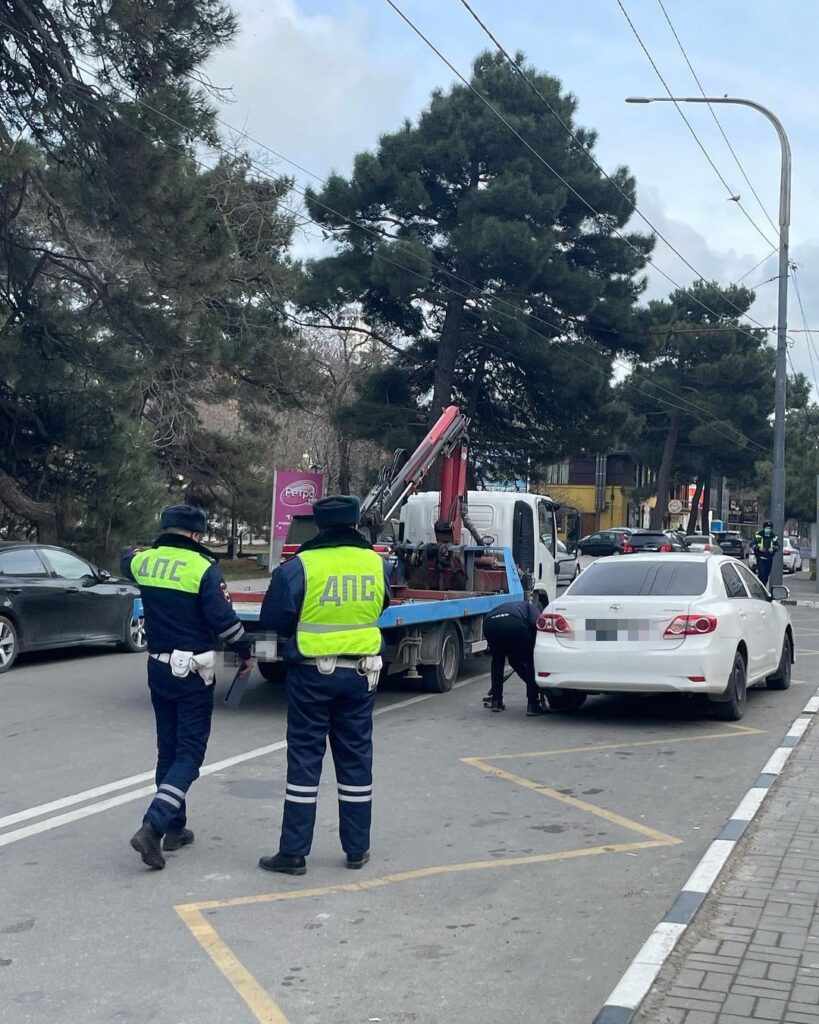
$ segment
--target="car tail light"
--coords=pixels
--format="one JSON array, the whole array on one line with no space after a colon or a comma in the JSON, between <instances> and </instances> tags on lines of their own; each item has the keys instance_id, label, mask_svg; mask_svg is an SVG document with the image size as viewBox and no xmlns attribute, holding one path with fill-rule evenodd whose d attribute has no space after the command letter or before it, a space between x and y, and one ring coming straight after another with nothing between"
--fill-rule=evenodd
<instances>
[{"instance_id":1,"label":"car tail light","mask_svg":"<svg viewBox=\"0 0 819 1024\"><path fill-rule=\"evenodd\" d=\"M622 550L624 554L635 553L634 547L628 544L624 544Z\"/></svg>"},{"instance_id":2,"label":"car tail light","mask_svg":"<svg viewBox=\"0 0 819 1024\"><path fill-rule=\"evenodd\" d=\"M672 545L668 544L663 544L659 549L660 552L671 552L674 550L673 549Z\"/></svg>"},{"instance_id":3,"label":"car tail light","mask_svg":"<svg viewBox=\"0 0 819 1024\"><path fill-rule=\"evenodd\" d=\"M712 546L710 544L706 544L704 547L704 551L707 552L712 552L713 550Z\"/></svg>"},{"instance_id":4,"label":"car tail light","mask_svg":"<svg viewBox=\"0 0 819 1024\"><path fill-rule=\"evenodd\" d=\"M672 639L692 635L704 635L714 632L717 627L717 618L712 615L679 615L669 624L664 633L664 638Z\"/></svg>"},{"instance_id":5,"label":"car tail light","mask_svg":"<svg viewBox=\"0 0 819 1024\"><path fill-rule=\"evenodd\" d=\"M568 621L560 614L548 613L544 613L539 616L536 623L537 630L545 633L566 635L571 633L571 627Z\"/></svg>"}]
</instances>

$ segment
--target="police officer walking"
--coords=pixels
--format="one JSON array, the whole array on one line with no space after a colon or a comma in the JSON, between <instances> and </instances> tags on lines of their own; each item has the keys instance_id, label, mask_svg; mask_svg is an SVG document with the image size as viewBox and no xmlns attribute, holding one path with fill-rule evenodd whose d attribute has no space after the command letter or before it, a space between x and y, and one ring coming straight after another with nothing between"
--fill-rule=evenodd
<instances>
[{"instance_id":1,"label":"police officer walking","mask_svg":"<svg viewBox=\"0 0 819 1024\"><path fill-rule=\"evenodd\" d=\"M287 779L279 852L259 859L262 869L303 876L312 843L321 770L328 736L335 766L338 787L340 838L349 869L359 869L369 861L372 800L372 714L381 662L382 637L376 621L390 600L388 565L356 529L361 505L355 496L330 496L314 503L314 516L321 533L301 546L298 555L275 570L261 610L260 626L288 639L286 646L288 712L287 731Z\"/></svg>"},{"instance_id":2,"label":"police officer walking","mask_svg":"<svg viewBox=\"0 0 819 1024\"><path fill-rule=\"evenodd\" d=\"M536 625L540 612L534 604L524 601L503 603L487 614L484 619L484 636L488 643L492 658L491 665L491 687L488 700L484 703L494 712L502 712L505 708L503 701L504 671L507 659L514 672L525 682L527 701L527 717L547 714L541 693L536 684L533 657L537 632Z\"/></svg>"},{"instance_id":3,"label":"police officer walking","mask_svg":"<svg viewBox=\"0 0 819 1024\"><path fill-rule=\"evenodd\" d=\"M779 538L775 535L772 521L766 521L760 531L755 535L754 550L757 574L761 582L767 585L771 571L774 557L779 549Z\"/></svg>"},{"instance_id":4,"label":"police officer walking","mask_svg":"<svg viewBox=\"0 0 819 1024\"><path fill-rule=\"evenodd\" d=\"M157 741L156 794L144 817L142 826L129 841L147 866L160 870L166 865L162 850L173 851L194 842L194 833L186 827L186 796L202 765L210 732L214 698L215 649L220 641L229 644L242 661L241 671L248 675L253 666L250 642L230 602L227 587L212 555L198 541L207 530L206 512L192 505L167 506L161 513L162 533L150 549L125 551L122 558L122 571L140 586L149 651L148 681L156 722Z\"/></svg>"}]
</instances>

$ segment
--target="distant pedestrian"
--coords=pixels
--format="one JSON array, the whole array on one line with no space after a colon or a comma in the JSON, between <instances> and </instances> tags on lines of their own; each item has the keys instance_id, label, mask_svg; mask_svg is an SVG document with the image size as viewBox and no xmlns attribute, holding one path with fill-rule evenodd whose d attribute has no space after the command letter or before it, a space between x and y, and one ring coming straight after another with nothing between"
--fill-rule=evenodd
<instances>
[{"instance_id":1,"label":"distant pedestrian","mask_svg":"<svg viewBox=\"0 0 819 1024\"><path fill-rule=\"evenodd\" d=\"M501 604L484 617L484 636L488 643L491 654L491 687L488 706L492 712L502 712L505 708L503 701L504 671L507 660L514 671L525 682L527 701L527 716L536 716L546 714L541 692L536 685L533 656L537 632L536 625L540 612L532 602L518 601Z\"/></svg>"},{"instance_id":2,"label":"distant pedestrian","mask_svg":"<svg viewBox=\"0 0 819 1024\"><path fill-rule=\"evenodd\" d=\"M754 550L757 575L762 583L767 585L770 575L774 558L779 549L779 538L774 532L773 522L765 521L761 530L755 535Z\"/></svg>"},{"instance_id":3,"label":"distant pedestrian","mask_svg":"<svg viewBox=\"0 0 819 1024\"><path fill-rule=\"evenodd\" d=\"M207 529L207 516L203 509L188 505L167 506L161 513L162 533L151 548L126 550L122 557L122 572L140 586L148 645L148 682L155 715L158 751L156 773L157 791L131 844L150 868L161 869L166 865L162 850L173 851L194 842L194 833L186 827L186 795L203 762L210 732L214 698L216 648L221 641L229 645L241 659L241 672L249 674L253 666L250 642L231 604L224 580L212 554L198 542Z\"/></svg>"},{"instance_id":4,"label":"distant pedestrian","mask_svg":"<svg viewBox=\"0 0 819 1024\"><path fill-rule=\"evenodd\" d=\"M303 876L312 844L322 764L329 736L338 785L339 833L348 868L360 869L369 861L372 802L372 719L376 688L382 664L382 639L377 620L390 601L389 567L356 528L361 508L357 497L343 495L324 498L314 504L314 518L321 532L301 546L297 556L275 571L261 609L260 626L288 639L285 649L288 708L287 731L287 779L279 852L260 859L260 868L275 872Z\"/></svg>"}]
</instances>

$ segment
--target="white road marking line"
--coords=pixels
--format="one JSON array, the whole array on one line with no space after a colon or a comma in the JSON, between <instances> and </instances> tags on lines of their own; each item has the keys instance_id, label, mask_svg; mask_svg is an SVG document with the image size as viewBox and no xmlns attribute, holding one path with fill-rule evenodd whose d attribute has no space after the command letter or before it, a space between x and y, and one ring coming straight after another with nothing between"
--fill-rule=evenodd
<instances>
[{"instance_id":1,"label":"white road marking line","mask_svg":"<svg viewBox=\"0 0 819 1024\"><path fill-rule=\"evenodd\" d=\"M54 800L50 802L8 815L0 819L0 828L15 824L75 805L118 790L125 789L154 778L154 771L149 771L103 785L80 793Z\"/></svg>"},{"instance_id":2,"label":"white road marking line","mask_svg":"<svg viewBox=\"0 0 819 1024\"><path fill-rule=\"evenodd\" d=\"M809 700L804 709L804 714L814 714L819 712L819 696L814 696Z\"/></svg>"},{"instance_id":3,"label":"white road marking line","mask_svg":"<svg viewBox=\"0 0 819 1024\"><path fill-rule=\"evenodd\" d=\"M147 786L58 815L46 818L42 821L0 835L0 848L29 837L111 809L155 793L155 785ZM150 771L89 790L16 813L0 820L0 826L11 824L48 814L52 811L74 805L154 777L154 772ZM202 767L199 775L204 776L214 774L244 762L262 757L286 747L286 740L280 741L245 752ZM440 695L435 692L416 696L376 709L373 716L378 716L413 705ZM454 684L452 690L486 679L486 673Z\"/></svg>"}]
</instances>

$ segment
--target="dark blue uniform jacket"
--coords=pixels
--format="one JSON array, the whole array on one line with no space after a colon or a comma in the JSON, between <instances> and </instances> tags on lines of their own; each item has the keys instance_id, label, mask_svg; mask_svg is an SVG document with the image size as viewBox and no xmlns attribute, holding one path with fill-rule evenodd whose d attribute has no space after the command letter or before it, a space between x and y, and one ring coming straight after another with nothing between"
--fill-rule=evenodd
<instances>
[{"instance_id":1,"label":"dark blue uniform jacket","mask_svg":"<svg viewBox=\"0 0 819 1024\"><path fill-rule=\"evenodd\" d=\"M484 621L485 625L491 621L502 622L510 626L525 627L534 635L536 631L536 624L540 613L537 607L532 603L523 601L507 602L497 607L487 614Z\"/></svg>"},{"instance_id":2,"label":"dark blue uniform jacket","mask_svg":"<svg viewBox=\"0 0 819 1024\"><path fill-rule=\"evenodd\" d=\"M294 557L277 568L273 574L261 610L259 624L262 629L274 632L279 636L288 639L284 649L284 662L292 664L303 661L296 645L295 633L304 598L305 587L303 566L298 558ZM304 551L312 547L349 545L371 547L355 530L342 528L325 531L303 546ZM390 564L384 560L385 593L383 608L388 607L390 602Z\"/></svg>"},{"instance_id":3,"label":"dark blue uniform jacket","mask_svg":"<svg viewBox=\"0 0 819 1024\"><path fill-rule=\"evenodd\" d=\"M150 653L167 653L175 649L191 651L195 653L217 649L222 642L231 647L240 658L247 659L251 657L251 644L232 606L224 579L211 553L191 538L169 533L160 536L155 542L154 547L167 546L195 552L206 557L213 563L202 578L198 594L156 587L140 587ZM123 552L121 563L122 574L135 582L130 566L136 549L130 549Z\"/></svg>"}]
</instances>

